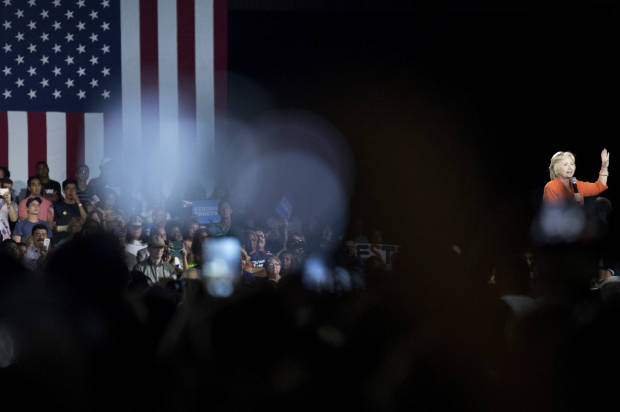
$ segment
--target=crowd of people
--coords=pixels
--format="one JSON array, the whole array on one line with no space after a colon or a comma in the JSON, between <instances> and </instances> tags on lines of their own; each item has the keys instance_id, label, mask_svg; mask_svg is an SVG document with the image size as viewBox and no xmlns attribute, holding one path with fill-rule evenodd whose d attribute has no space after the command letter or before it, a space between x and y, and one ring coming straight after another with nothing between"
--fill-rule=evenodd
<instances>
[{"instance_id":1,"label":"crowd of people","mask_svg":"<svg viewBox=\"0 0 620 412\"><path fill-rule=\"evenodd\" d=\"M612 205L605 197L579 198L565 185L567 203L550 202L556 216L582 216L579 232L563 239L561 230L543 236L549 224L539 221L532 226L543 235L516 249L497 247L492 251L468 242L431 244L420 234L394 254L390 272L378 256L362 260L355 250L357 242L384 243L380 230L367 236L355 223L347 234L339 234L334 225L270 216L238 216L230 202L220 197L217 222L202 224L184 208L162 202L126 201L108 177L104 160L100 178L90 180L85 164L62 183L51 180L46 162L39 162L24 194L14 194L9 170L0 167L2 194L0 213L3 239L0 256L0 382L9 399L28 407L74 410L149 410L312 409L329 406L378 410L594 410L613 398L615 363L612 350L620 340L614 321L620 313L620 285L615 275L615 222ZM206 285L204 242L227 238L239 240L239 265L234 293L225 298L211 295ZM570 179L574 170L574 155L552 158L551 172L561 179ZM607 189L609 155L603 152L604 183ZM323 263L321 269L308 265L310 261Z\"/></svg>"}]
</instances>

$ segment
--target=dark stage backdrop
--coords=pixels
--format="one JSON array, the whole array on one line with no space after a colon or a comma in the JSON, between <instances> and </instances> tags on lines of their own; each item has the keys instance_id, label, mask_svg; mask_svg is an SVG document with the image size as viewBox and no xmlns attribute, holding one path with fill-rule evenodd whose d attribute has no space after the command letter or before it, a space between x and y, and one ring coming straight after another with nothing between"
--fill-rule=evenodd
<instances>
[{"instance_id":1,"label":"dark stage backdrop","mask_svg":"<svg viewBox=\"0 0 620 412\"><path fill-rule=\"evenodd\" d=\"M613 62L617 56L618 8L610 3L574 5L506 8L474 7L370 11L310 11L284 12L231 10L229 17L229 114L250 123L267 110L293 107L312 111L329 120L348 140L356 161L356 182L350 208L352 219L364 218L367 228L383 227L389 236L399 241L417 231L427 236L437 226L436 235L457 240L512 230L517 238L527 238L527 225L539 206L550 156L558 150L571 150L577 155L577 178L584 180L596 180L603 146L611 150L610 189L606 194L615 204L616 166L620 160L618 145L618 67Z\"/></svg>"}]
</instances>

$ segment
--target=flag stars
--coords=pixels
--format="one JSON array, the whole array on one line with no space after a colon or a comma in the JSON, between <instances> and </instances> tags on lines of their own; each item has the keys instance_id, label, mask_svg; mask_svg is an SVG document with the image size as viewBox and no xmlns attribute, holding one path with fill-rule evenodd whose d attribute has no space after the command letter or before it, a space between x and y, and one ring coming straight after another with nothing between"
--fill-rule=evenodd
<instances>
[{"instance_id":1,"label":"flag stars","mask_svg":"<svg viewBox=\"0 0 620 412\"><path fill-rule=\"evenodd\" d=\"M71 33L67 33L65 37L66 41L69 42L73 41L74 39L74 35Z\"/></svg>"},{"instance_id":2,"label":"flag stars","mask_svg":"<svg viewBox=\"0 0 620 412\"><path fill-rule=\"evenodd\" d=\"M41 18L44 19L49 18L49 12L47 10L43 9L40 14Z\"/></svg>"},{"instance_id":3,"label":"flag stars","mask_svg":"<svg viewBox=\"0 0 620 412\"><path fill-rule=\"evenodd\" d=\"M55 20L53 24L52 25L52 26L56 31L61 29L62 26L60 22L56 21Z\"/></svg>"},{"instance_id":4,"label":"flag stars","mask_svg":"<svg viewBox=\"0 0 620 412\"><path fill-rule=\"evenodd\" d=\"M32 66L31 65L27 71L31 77L35 75L36 75L36 68L35 68Z\"/></svg>"},{"instance_id":5,"label":"flag stars","mask_svg":"<svg viewBox=\"0 0 620 412\"><path fill-rule=\"evenodd\" d=\"M17 87L20 88L18 87L23 87L24 85L24 80L20 78L18 78L15 83L16 83Z\"/></svg>"},{"instance_id":6,"label":"flag stars","mask_svg":"<svg viewBox=\"0 0 620 412\"><path fill-rule=\"evenodd\" d=\"M24 57L20 55L19 55L15 58L15 62L16 61L18 65L24 63Z\"/></svg>"},{"instance_id":7,"label":"flag stars","mask_svg":"<svg viewBox=\"0 0 620 412\"><path fill-rule=\"evenodd\" d=\"M96 33L92 33L90 37L89 37L91 40L91 42L95 42L98 41L98 35Z\"/></svg>"},{"instance_id":8,"label":"flag stars","mask_svg":"<svg viewBox=\"0 0 620 412\"><path fill-rule=\"evenodd\" d=\"M37 50L36 45L35 45L31 43L28 47L29 52L32 53L36 52Z\"/></svg>"},{"instance_id":9,"label":"flag stars","mask_svg":"<svg viewBox=\"0 0 620 412\"><path fill-rule=\"evenodd\" d=\"M40 60L42 65L48 64L49 62L49 57L45 55L42 55L41 59Z\"/></svg>"},{"instance_id":10,"label":"flag stars","mask_svg":"<svg viewBox=\"0 0 620 412\"><path fill-rule=\"evenodd\" d=\"M90 82L91 87L93 88L98 87L98 80L94 78L92 78Z\"/></svg>"},{"instance_id":11,"label":"flag stars","mask_svg":"<svg viewBox=\"0 0 620 412\"><path fill-rule=\"evenodd\" d=\"M44 42L45 42L49 40L49 34L44 32L43 32L40 37L43 43Z\"/></svg>"},{"instance_id":12,"label":"flag stars","mask_svg":"<svg viewBox=\"0 0 620 412\"><path fill-rule=\"evenodd\" d=\"M77 7L80 8L85 7L85 2L84 0L80 0L76 2Z\"/></svg>"},{"instance_id":13,"label":"flag stars","mask_svg":"<svg viewBox=\"0 0 620 412\"><path fill-rule=\"evenodd\" d=\"M54 7L60 7L61 5L61 1L59 0L54 0L53 3Z\"/></svg>"},{"instance_id":14,"label":"flag stars","mask_svg":"<svg viewBox=\"0 0 620 412\"><path fill-rule=\"evenodd\" d=\"M103 31L106 31L110 30L110 24L107 22L103 22L103 25L102 23L101 27Z\"/></svg>"},{"instance_id":15,"label":"flag stars","mask_svg":"<svg viewBox=\"0 0 620 412\"><path fill-rule=\"evenodd\" d=\"M76 72L80 78L81 77L84 76L86 71L85 68L81 67L80 66Z\"/></svg>"},{"instance_id":16,"label":"flag stars","mask_svg":"<svg viewBox=\"0 0 620 412\"><path fill-rule=\"evenodd\" d=\"M6 54L7 53L8 53L12 51L12 46L11 44L5 43L5 46L4 44L3 48Z\"/></svg>"},{"instance_id":17,"label":"flag stars","mask_svg":"<svg viewBox=\"0 0 620 412\"><path fill-rule=\"evenodd\" d=\"M11 0L3 0L3 2L4 6L8 6L7 7L11 5L11 3L12 5Z\"/></svg>"},{"instance_id":18,"label":"flag stars","mask_svg":"<svg viewBox=\"0 0 620 412\"><path fill-rule=\"evenodd\" d=\"M29 7L33 7L36 6L36 0L28 0L28 3Z\"/></svg>"},{"instance_id":19,"label":"flag stars","mask_svg":"<svg viewBox=\"0 0 620 412\"><path fill-rule=\"evenodd\" d=\"M93 10L92 10L90 14L89 14L91 18L91 20L98 19L98 12L97 12Z\"/></svg>"},{"instance_id":20,"label":"flag stars","mask_svg":"<svg viewBox=\"0 0 620 412\"><path fill-rule=\"evenodd\" d=\"M85 30L85 23L80 21L76 26L79 31Z\"/></svg>"},{"instance_id":21,"label":"flag stars","mask_svg":"<svg viewBox=\"0 0 620 412\"><path fill-rule=\"evenodd\" d=\"M3 70L4 75L7 76L12 74L12 68L7 66L5 66Z\"/></svg>"},{"instance_id":22,"label":"flag stars","mask_svg":"<svg viewBox=\"0 0 620 412\"><path fill-rule=\"evenodd\" d=\"M12 27L12 22L7 20L6 19L3 23L3 26L5 30L11 29Z\"/></svg>"},{"instance_id":23,"label":"flag stars","mask_svg":"<svg viewBox=\"0 0 620 412\"><path fill-rule=\"evenodd\" d=\"M74 86L74 80L69 78L68 78L65 83L68 89L69 88L70 88Z\"/></svg>"},{"instance_id":24,"label":"flag stars","mask_svg":"<svg viewBox=\"0 0 620 412\"><path fill-rule=\"evenodd\" d=\"M53 73L55 77L60 76L62 72L60 67L59 69L59 67L55 66L53 70Z\"/></svg>"},{"instance_id":25,"label":"flag stars","mask_svg":"<svg viewBox=\"0 0 620 412\"><path fill-rule=\"evenodd\" d=\"M61 98L61 91L60 91L56 89L55 89L53 93L54 100L55 99Z\"/></svg>"},{"instance_id":26,"label":"flag stars","mask_svg":"<svg viewBox=\"0 0 620 412\"><path fill-rule=\"evenodd\" d=\"M84 45L81 44L80 43L76 49L79 54L85 53L86 49Z\"/></svg>"},{"instance_id":27,"label":"flag stars","mask_svg":"<svg viewBox=\"0 0 620 412\"><path fill-rule=\"evenodd\" d=\"M74 64L74 57L70 56L67 56L65 60L66 64L69 65Z\"/></svg>"},{"instance_id":28,"label":"flag stars","mask_svg":"<svg viewBox=\"0 0 620 412\"><path fill-rule=\"evenodd\" d=\"M105 8L109 7L109 0L103 0L101 3L102 7Z\"/></svg>"},{"instance_id":29,"label":"flag stars","mask_svg":"<svg viewBox=\"0 0 620 412\"><path fill-rule=\"evenodd\" d=\"M40 83L43 88L48 87L49 87L49 80L45 78L42 78L41 82Z\"/></svg>"},{"instance_id":30,"label":"flag stars","mask_svg":"<svg viewBox=\"0 0 620 412\"><path fill-rule=\"evenodd\" d=\"M24 14L23 10L19 9L18 8L15 14L17 18L23 18Z\"/></svg>"},{"instance_id":31,"label":"flag stars","mask_svg":"<svg viewBox=\"0 0 620 412\"><path fill-rule=\"evenodd\" d=\"M36 29L36 22L35 22L31 20L28 24L27 26L28 26L30 30L32 30Z\"/></svg>"},{"instance_id":32,"label":"flag stars","mask_svg":"<svg viewBox=\"0 0 620 412\"><path fill-rule=\"evenodd\" d=\"M104 55L105 54L110 52L110 46L104 44L102 48L101 49Z\"/></svg>"},{"instance_id":33,"label":"flag stars","mask_svg":"<svg viewBox=\"0 0 620 412\"><path fill-rule=\"evenodd\" d=\"M63 48L59 45L57 44L56 43L52 49L54 52L55 53L60 53L62 49Z\"/></svg>"},{"instance_id":34,"label":"flag stars","mask_svg":"<svg viewBox=\"0 0 620 412\"><path fill-rule=\"evenodd\" d=\"M86 92L82 90L79 90L77 94L77 96L81 101L81 99L85 99L86 97Z\"/></svg>"},{"instance_id":35,"label":"flag stars","mask_svg":"<svg viewBox=\"0 0 620 412\"><path fill-rule=\"evenodd\" d=\"M7 99L12 97L12 91L7 89L5 89L3 93L4 98Z\"/></svg>"},{"instance_id":36,"label":"flag stars","mask_svg":"<svg viewBox=\"0 0 620 412\"><path fill-rule=\"evenodd\" d=\"M24 34L20 32L18 32L15 37L16 37L17 42L18 41L23 41L24 39Z\"/></svg>"},{"instance_id":37,"label":"flag stars","mask_svg":"<svg viewBox=\"0 0 620 412\"><path fill-rule=\"evenodd\" d=\"M73 18L74 16L73 11L67 10L65 14L65 15L67 19L68 20Z\"/></svg>"},{"instance_id":38,"label":"flag stars","mask_svg":"<svg viewBox=\"0 0 620 412\"><path fill-rule=\"evenodd\" d=\"M29 98L32 99L36 98L37 97L36 92L35 90L31 89L30 89L28 93Z\"/></svg>"},{"instance_id":39,"label":"flag stars","mask_svg":"<svg viewBox=\"0 0 620 412\"><path fill-rule=\"evenodd\" d=\"M91 63L91 65L95 65L98 64L98 57L94 56L91 56L91 59L89 60Z\"/></svg>"},{"instance_id":40,"label":"flag stars","mask_svg":"<svg viewBox=\"0 0 620 412\"><path fill-rule=\"evenodd\" d=\"M110 69L106 67L104 67L101 71L102 75L105 77L109 76L110 74Z\"/></svg>"},{"instance_id":41,"label":"flag stars","mask_svg":"<svg viewBox=\"0 0 620 412\"><path fill-rule=\"evenodd\" d=\"M101 95L105 98L103 99L109 99L110 97L110 91L104 89L104 90Z\"/></svg>"}]
</instances>

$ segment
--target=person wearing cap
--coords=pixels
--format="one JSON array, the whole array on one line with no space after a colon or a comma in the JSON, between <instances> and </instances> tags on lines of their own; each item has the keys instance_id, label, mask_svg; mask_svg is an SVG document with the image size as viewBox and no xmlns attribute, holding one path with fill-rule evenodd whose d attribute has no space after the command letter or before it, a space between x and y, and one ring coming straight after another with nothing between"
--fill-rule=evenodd
<instances>
[{"instance_id":1,"label":"person wearing cap","mask_svg":"<svg viewBox=\"0 0 620 412\"><path fill-rule=\"evenodd\" d=\"M13 239L18 243L30 236L35 225L41 224L46 227L50 240L52 237L52 229L48 222L39 218L39 210L42 203L42 199L38 197L31 197L26 201L27 213L26 219L18 221L13 232Z\"/></svg>"},{"instance_id":2,"label":"person wearing cap","mask_svg":"<svg viewBox=\"0 0 620 412\"><path fill-rule=\"evenodd\" d=\"M149 237L148 246L149 257L145 261L137 263L134 268L134 270L141 272L150 280L151 284L154 284L164 279L170 278L176 274L175 268L170 264L164 261L163 260L164 250L166 246L164 240L161 236L156 234Z\"/></svg>"}]
</instances>

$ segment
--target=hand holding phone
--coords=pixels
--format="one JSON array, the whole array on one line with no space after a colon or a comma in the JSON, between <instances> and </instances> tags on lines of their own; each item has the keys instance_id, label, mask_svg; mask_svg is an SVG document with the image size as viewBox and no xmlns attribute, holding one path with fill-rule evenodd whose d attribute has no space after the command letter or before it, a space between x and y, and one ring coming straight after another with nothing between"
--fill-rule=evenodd
<instances>
[{"instance_id":1,"label":"hand holding phone","mask_svg":"<svg viewBox=\"0 0 620 412\"><path fill-rule=\"evenodd\" d=\"M44 239L43 244L44 248L47 250L49 250L50 240L51 239L48 238Z\"/></svg>"}]
</instances>

